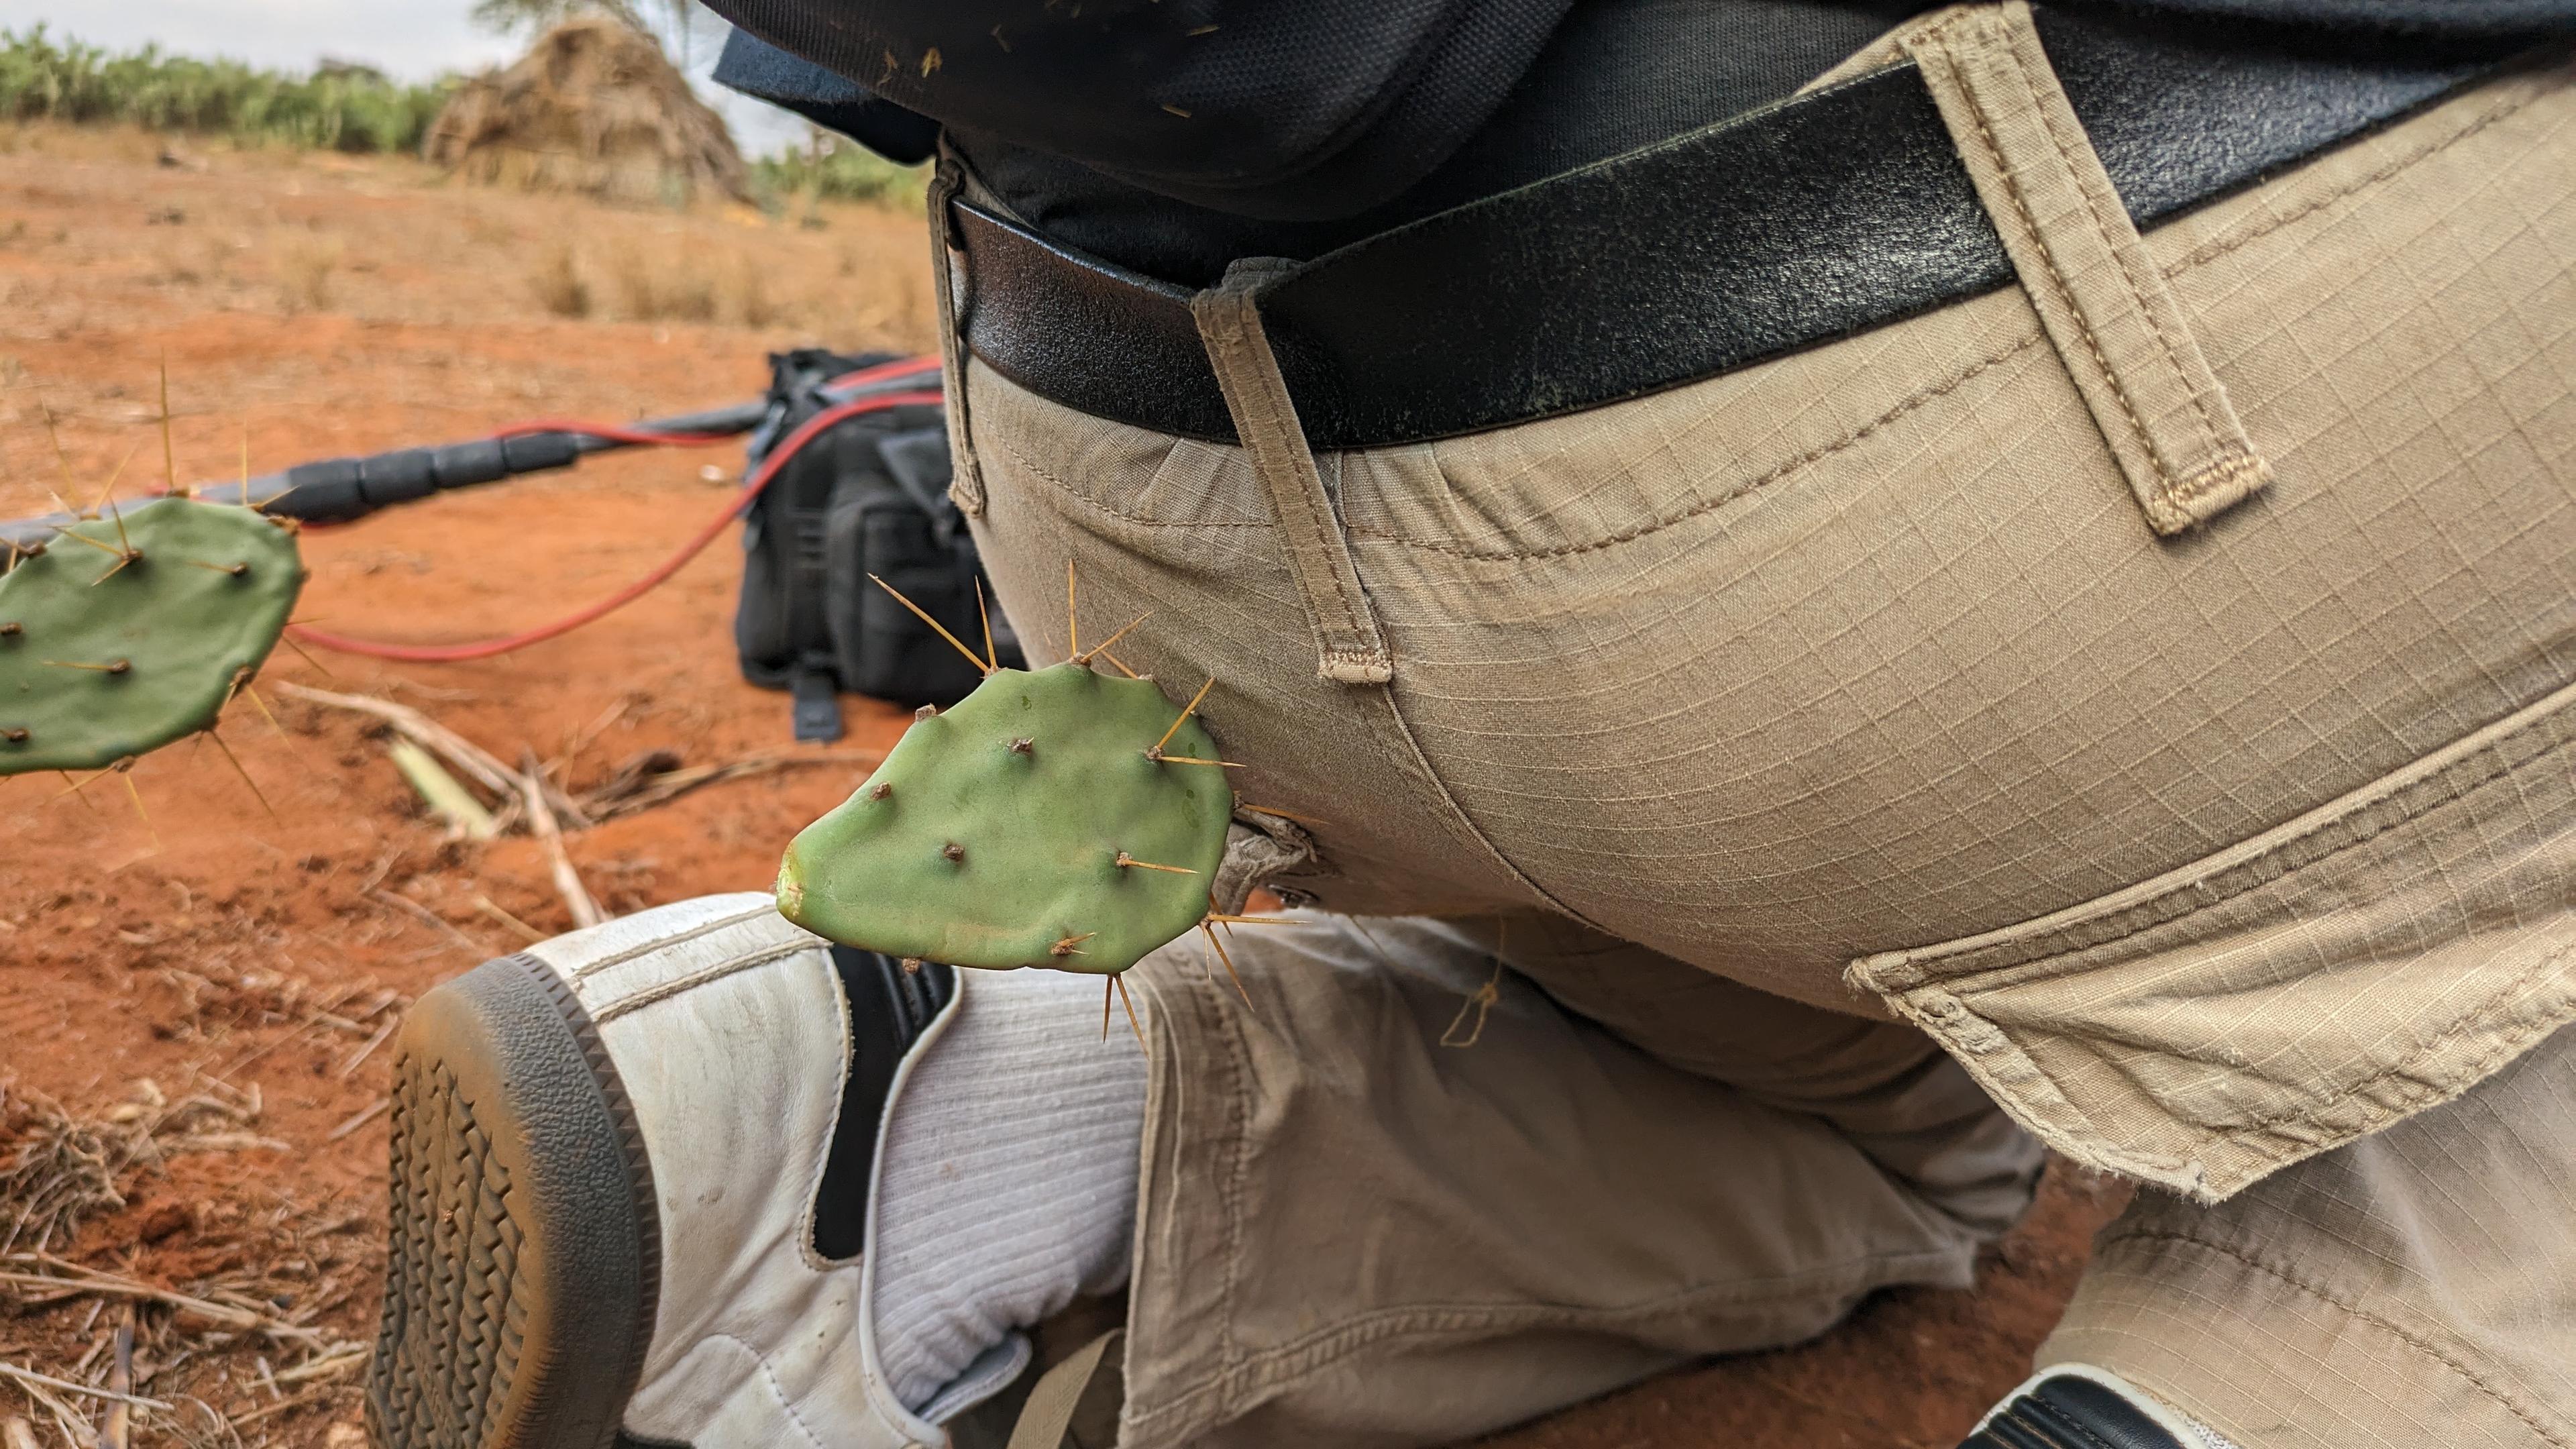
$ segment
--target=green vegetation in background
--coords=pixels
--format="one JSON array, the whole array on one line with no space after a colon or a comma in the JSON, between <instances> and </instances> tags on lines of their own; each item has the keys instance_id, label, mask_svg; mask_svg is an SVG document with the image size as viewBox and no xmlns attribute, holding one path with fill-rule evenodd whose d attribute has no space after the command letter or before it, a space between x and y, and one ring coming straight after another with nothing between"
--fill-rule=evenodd
<instances>
[{"instance_id":1,"label":"green vegetation in background","mask_svg":"<svg viewBox=\"0 0 2576 1449\"><path fill-rule=\"evenodd\" d=\"M72 41L56 44L40 24L24 34L0 28L0 119L130 123L156 129L225 135L236 140L351 152L414 151L448 95L450 81L405 86L363 66L325 66L309 76L293 76L226 60L207 61L164 55L154 45L120 55Z\"/></svg>"},{"instance_id":2,"label":"green vegetation in background","mask_svg":"<svg viewBox=\"0 0 2576 1449\"><path fill-rule=\"evenodd\" d=\"M40 23L24 34L0 27L0 120L49 120L77 123L114 123L227 136L239 142L355 152L416 152L454 86L452 77L418 85L399 84L364 66L324 66L309 76L296 76L226 60L206 61L162 54L154 45L120 55L75 41L54 42ZM825 137L817 144L753 161L753 185L776 209L825 198L916 210L923 204L928 167L897 165L846 141Z\"/></svg>"},{"instance_id":3,"label":"green vegetation in background","mask_svg":"<svg viewBox=\"0 0 2576 1449\"><path fill-rule=\"evenodd\" d=\"M926 165L902 166L849 142L826 137L818 148L792 149L753 162L753 185L782 206L815 198L874 203L898 210L918 210L924 205L929 169Z\"/></svg>"}]
</instances>

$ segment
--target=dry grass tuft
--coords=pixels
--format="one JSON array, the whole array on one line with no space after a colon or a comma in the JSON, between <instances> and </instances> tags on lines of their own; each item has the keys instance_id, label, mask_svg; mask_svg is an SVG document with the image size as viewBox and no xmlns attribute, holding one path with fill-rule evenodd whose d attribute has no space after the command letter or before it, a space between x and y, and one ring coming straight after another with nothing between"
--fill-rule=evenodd
<instances>
[{"instance_id":1,"label":"dry grass tuft","mask_svg":"<svg viewBox=\"0 0 2576 1449\"><path fill-rule=\"evenodd\" d=\"M127 1203L117 1187L117 1178L131 1163L138 1145L131 1133L104 1122L76 1120L50 1098L23 1092L0 1092L0 1142L15 1144L5 1167L0 1167L0 1253L24 1247L41 1253L59 1242L68 1242L83 1221L94 1214L122 1209Z\"/></svg>"},{"instance_id":2,"label":"dry grass tuft","mask_svg":"<svg viewBox=\"0 0 2576 1449\"><path fill-rule=\"evenodd\" d=\"M590 317L594 306L593 293L574 248L567 243L558 243L542 256L530 277L531 285L540 304L553 316L578 319Z\"/></svg>"},{"instance_id":3,"label":"dry grass tuft","mask_svg":"<svg viewBox=\"0 0 2576 1449\"><path fill-rule=\"evenodd\" d=\"M50 1097L22 1091L0 1093L0 1143L7 1151L6 1166L0 1168L0 1254L44 1254L57 1245L69 1243L85 1219L126 1207L125 1181L131 1172L157 1166L165 1157L187 1152L282 1148L287 1144L249 1132L263 1108L257 1088L246 1092L209 1077L195 1091L174 1103L148 1078L135 1082L130 1099L95 1117L75 1117Z\"/></svg>"},{"instance_id":4,"label":"dry grass tuft","mask_svg":"<svg viewBox=\"0 0 2576 1449\"><path fill-rule=\"evenodd\" d=\"M243 1131L261 1115L260 1095L208 1077L175 1102L148 1078L135 1083L127 1100L95 1116L76 1116L48 1098L15 1093L6 1104L4 1140L16 1144L1 1172L0 1315L90 1347L37 1366L0 1360L0 1386L23 1398L35 1422L18 1421L27 1439L89 1449L99 1443L153 1442L238 1449L247 1430L264 1443L274 1418L328 1401L344 1408L367 1356L363 1344L340 1337L325 1320L349 1309L368 1281L369 1254L360 1232L370 1215L327 1200L308 1209L281 1195L263 1209L234 1201L166 1202L131 1227L135 1236L107 1269L64 1256L83 1218L126 1207L136 1179L178 1153L286 1149L288 1144ZM163 1279L133 1267L137 1249L154 1244L179 1251L162 1262L198 1264ZM123 1416L121 1432L100 1427L102 1410Z\"/></svg>"},{"instance_id":5,"label":"dry grass tuft","mask_svg":"<svg viewBox=\"0 0 2576 1449\"><path fill-rule=\"evenodd\" d=\"M333 298L333 279L344 258L345 246L338 238L290 235L278 246L276 258L283 308L292 315L328 310Z\"/></svg>"},{"instance_id":6,"label":"dry grass tuft","mask_svg":"<svg viewBox=\"0 0 2576 1449\"><path fill-rule=\"evenodd\" d=\"M683 256L628 248L616 254L612 279L617 290L621 315L635 321L713 322L719 315L718 287L702 267Z\"/></svg>"},{"instance_id":7,"label":"dry grass tuft","mask_svg":"<svg viewBox=\"0 0 2576 1449\"><path fill-rule=\"evenodd\" d=\"M745 256L740 261L734 298L734 317L743 327L767 328L789 320L792 314L770 291L767 271L757 259Z\"/></svg>"}]
</instances>

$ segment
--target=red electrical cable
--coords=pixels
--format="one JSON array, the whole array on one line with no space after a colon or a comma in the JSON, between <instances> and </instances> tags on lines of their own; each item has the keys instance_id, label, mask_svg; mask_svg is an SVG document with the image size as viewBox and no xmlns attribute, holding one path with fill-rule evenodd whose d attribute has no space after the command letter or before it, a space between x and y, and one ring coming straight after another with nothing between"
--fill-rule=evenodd
<instances>
[{"instance_id":1,"label":"red electrical cable","mask_svg":"<svg viewBox=\"0 0 2576 1449\"><path fill-rule=\"evenodd\" d=\"M842 403L815 414L769 452L733 500L679 550L651 572L610 597L555 621L509 636L450 645L406 645L345 637L302 626L290 626L286 632L300 643L345 653L406 662L459 662L492 657L558 636L594 621L636 599L669 578L724 531L769 484L788 461L818 434L848 418L903 406L938 405L944 394L930 389L888 394Z\"/></svg>"},{"instance_id":2,"label":"red electrical cable","mask_svg":"<svg viewBox=\"0 0 2576 1449\"><path fill-rule=\"evenodd\" d=\"M736 435L663 432L639 427L540 417L507 425L490 435L496 439L552 432L584 436L631 445L695 447L724 445L733 441ZM827 391L838 391L937 370L941 363L936 355L923 355L866 367L829 379L820 386Z\"/></svg>"}]
</instances>

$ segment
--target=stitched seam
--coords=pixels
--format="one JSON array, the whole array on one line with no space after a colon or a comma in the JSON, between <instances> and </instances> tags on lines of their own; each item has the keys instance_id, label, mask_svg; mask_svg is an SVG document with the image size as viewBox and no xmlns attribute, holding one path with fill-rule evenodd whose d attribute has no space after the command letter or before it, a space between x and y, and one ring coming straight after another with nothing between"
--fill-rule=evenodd
<instances>
[{"instance_id":1,"label":"stitched seam","mask_svg":"<svg viewBox=\"0 0 2576 1449\"><path fill-rule=\"evenodd\" d=\"M1214 979L1206 949L1202 946L1200 963L1203 975L1199 1005L1203 1017L1213 1014L1226 1046L1226 1065L1230 1080L1228 1123L1232 1149L1225 1190L1225 1207L1228 1238L1219 1322L1219 1380L1229 1378L1243 1356L1235 1329L1237 1293L1246 1237L1244 1207L1249 1168L1248 1048L1242 1037L1242 1023L1226 1005Z\"/></svg>"},{"instance_id":2,"label":"stitched seam","mask_svg":"<svg viewBox=\"0 0 2576 1449\"><path fill-rule=\"evenodd\" d=\"M2164 1118L2227 1143L2293 1120L2343 1130L2318 1120L2323 1112L2345 1104L2395 1078L2425 1079L2413 1070L2465 1036L2493 1025L2481 1014L2496 1001L2519 993L2576 957L2576 944L2544 954L2480 1001L2463 1009L2462 1019L2399 1061L2306 1103L2261 1116L2217 1122L2184 1116L2160 1099L2148 1094ZM1969 1017L2000 1032L2018 1063L2049 1084L2075 1121L2059 1129L2073 1139L2100 1142L2105 1159L2170 1174L2196 1165L2194 1157L2160 1154L2112 1145L2061 1080L2038 1062L2005 1029L1975 1011L1952 989L1933 987ZM2456 1095L2532 1044L2528 1037L2511 1037L2462 1065L2454 1078L2456 1085L2434 1087L2435 1096L2391 1113L2390 1122ZM2301 1138L2298 1145L2311 1149L2288 1160L2294 1161L2341 1143L2319 1145ZM1937 1037L1951 1036L1936 1022L1925 1021L1925 1028ZM1997 1094L2018 1101L2020 1094L2000 1085ZM2268 1076L2259 1080L2284 1088L2290 1084ZM2355 1128L2340 1140L2347 1141L2369 1129Z\"/></svg>"},{"instance_id":3,"label":"stitched seam","mask_svg":"<svg viewBox=\"0 0 2576 1449\"><path fill-rule=\"evenodd\" d=\"M804 1421L784 1392L771 1366L767 1355L739 1336L729 1332L718 1332L708 1335L711 1339L732 1343L751 1357L770 1396L789 1420L804 1437L806 1443L820 1449L823 1442Z\"/></svg>"},{"instance_id":4,"label":"stitched seam","mask_svg":"<svg viewBox=\"0 0 2576 1449\"><path fill-rule=\"evenodd\" d=\"M2080 302L2059 267L2048 237L2038 226L2028 206L2018 177L1989 127L1984 101L1966 80L1955 56L1946 48L1953 40L1954 25L1934 33L1944 48L1935 54L1970 114L1977 135L2058 299L2073 321L2087 351L2118 404L2157 480L2156 492L2160 497L2169 491L2173 481L2167 465L2129 395L2120 374L2112 368Z\"/></svg>"},{"instance_id":5,"label":"stitched seam","mask_svg":"<svg viewBox=\"0 0 2576 1449\"><path fill-rule=\"evenodd\" d=\"M2022 24L2006 38L2004 49L2023 85L2032 92L2039 123L2055 146L2069 179L2073 181L2101 242L2108 249L2135 306L2145 321L2175 379L2191 398L2200 417L2207 446L2214 450L2227 451L2204 390L2196 385L2130 263L2126 248L2101 210L2098 192L2112 186L2086 137L2086 155L2093 160L2089 174L2058 127L2057 107L2050 105L2030 70L2024 47L2038 43L2024 11ZM2139 241L2122 203L2120 223L2130 229L2129 242ZM2067 104L2051 70L2048 78L2060 104ZM2169 480L2166 495L2181 502L2178 485Z\"/></svg>"},{"instance_id":6,"label":"stitched seam","mask_svg":"<svg viewBox=\"0 0 2576 1449\"><path fill-rule=\"evenodd\" d=\"M1266 521L1231 522L1157 518L1124 511L1109 505L1029 458L1016 447L1007 431L994 438L1017 464L1096 513L1139 527L1202 530L1214 529L1267 530L1274 526Z\"/></svg>"},{"instance_id":7,"label":"stitched seam","mask_svg":"<svg viewBox=\"0 0 2576 1449\"><path fill-rule=\"evenodd\" d=\"M2258 457L2232 445L2226 445L2226 455L2196 473L2165 493L2165 499L2178 505L2186 505L2211 492L2234 486L2249 474L2258 476L2266 470Z\"/></svg>"},{"instance_id":8,"label":"stitched seam","mask_svg":"<svg viewBox=\"0 0 2576 1449\"><path fill-rule=\"evenodd\" d=\"M2170 1231L2142 1229L2105 1236L2103 1249L2124 1243L2159 1243L2197 1248L2235 1261L2309 1295L2361 1321L2375 1325L2426 1356L2440 1362L2515 1417L2545 1442L2568 1449L2568 1440L2551 1429L2476 1372L2429 1341L2391 1321L2289 1271L2222 1244Z\"/></svg>"},{"instance_id":9,"label":"stitched seam","mask_svg":"<svg viewBox=\"0 0 2576 1449\"><path fill-rule=\"evenodd\" d=\"M1417 539L1392 531L1345 524L1346 535L1392 543L1414 550L1490 562L1534 561L1573 556L1626 544L1689 521L1760 490L1862 442L1885 427L2042 340L2035 335L1895 404L1886 412L1844 437L1796 456L1767 473L1687 509L1596 540L1527 551L1487 549L1450 541ZM2161 271L2171 280L2385 182L2529 108L2543 96L2528 93L2492 111L2464 129L2405 154L2284 214L2269 218L2239 234L2203 245ZM1256 530L1272 526L1262 521L1184 520L1153 517L1118 508L1040 465L1015 446L1007 429L985 441L997 442L1014 462L1093 512L1141 528Z\"/></svg>"},{"instance_id":10,"label":"stitched seam","mask_svg":"<svg viewBox=\"0 0 2576 1449\"><path fill-rule=\"evenodd\" d=\"M1231 383L1258 393L1267 407L1258 430L1237 426L1247 457L1271 494L1274 509L1285 514L1293 509L1302 539L1287 539L1294 574L1297 553L1312 553L1308 564L1321 563L1329 577L1341 618L1321 622L1321 631L1344 642L1325 644L1328 653L1353 654L1372 663L1384 661L1384 649L1364 604L1355 597L1356 573L1341 542L1340 522L1323 496L1319 473L1301 431L1287 425L1297 414L1249 292L1225 293L1228 350L1234 367L1220 371L1220 389ZM1284 472L1286 478L1274 487L1267 475ZM1291 522L1285 515L1278 520L1285 529Z\"/></svg>"},{"instance_id":11,"label":"stitched seam","mask_svg":"<svg viewBox=\"0 0 2576 1449\"><path fill-rule=\"evenodd\" d=\"M766 904L739 914L703 923L677 935L660 937L618 953L579 966L566 973L571 981L580 982L601 971L726 929L776 913L774 904Z\"/></svg>"},{"instance_id":12,"label":"stitched seam","mask_svg":"<svg viewBox=\"0 0 2576 1449\"><path fill-rule=\"evenodd\" d=\"M1424 789L1428 803L1455 822L1462 842L1473 845L1514 885L1543 906L1576 923L1611 935L1602 924L1530 878L1519 865L1503 854L1457 796L1455 790L1422 748L1390 686L1375 691L1378 708L1369 714L1373 727L1383 726L1392 733L1379 735L1381 747L1387 749L1400 774L1412 774Z\"/></svg>"},{"instance_id":13,"label":"stitched seam","mask_svg":"<svg viewBox=\"0 0 2576 1449\"><path fill-rule=\"evenodd\" d=\"M2443 805L2460 803L2537 760L2568 748L2565 740L2542 746L2533 756L2508 757L2506 747L2535 730L2556 723L2576 702L2543 710L2478 749L2486 763L2471 770L2467 760L2387 794L2355 803L2350 809L2282 839L2211 876L2191 879L2115 912L2074 922L2027 943L2002 943L1949 957L1933 946L1911 954L1905 966L1930 973L1934 960L1974 962L1941 972L1936 979L1948 981L2071 954L2172 923L2218 907L2293 873L2318 867L2399 828L2413 825ZM2323 852L2267 875L2257 871L2298 846L2317 840L2381 805L2391 807L2391 816ZM2158 911L2188 895L2202 897L2167 915ZM2410 803L2447 786L2441 796L2427 804Z\"/></svg>"},{"instance_id":14,"label":"stitched seam","mask_svg":"<svg viewBox=\"0 0 2576 1449\"><path fill-rule=\"evenodd\" d=\"M633 1011L727 976L815 948L815 942L797 942L716 965L649 989L605 1006L592 1013L594 1022L601 1025Z\"/></svg>"},{"instance_id":15,"label":"stitched seam","mask_svg":"<svg viewBox=\"0 0 2576 1449\"><path fill-rule=\"evenodd\" d=\"M2044 334L2032 334L2003 350L1982 359L1949 378L1905 398L1873 420L1841 438L1787 460L1770 471L1667 518L1657 519L1600 539L1524 552L1487 550L1452 542L1412 539L1391 531L1349 526L1349 534L1396 543L1414 549L1480 560L1503 562L1531 561L1578 555L1635 541L1722 507L1769 486L1817 462L1855 446L1911 412L1945 396L1981 374L2016 357L2044 340Z\"/></svg>"},{"instance_id":16,"label":"stitched seam","mask_svg":"<svg viewBox=\"0 0 2576 1449\"><path fill-rule=\"evenodd\" d=\"M981 517L987 497L975 455L966 366L969 351L962 330L963 310L956 286L960 254L952 247L953 217L949 206L963 184L960 169L953 157L943 155L936 166L926 200L930 225L936 321L939 328L943 379L946 383L946 418L954 465L951 492L968 516Z\"/></svg>"},{"instance_id":17,"label":"stitched seam","mask_svg":"<svg viewBox=\"0 0 2576 1449\"><path fill-rule=\"evenodd\" d=\"M1908 413L1955 390L1959 385L2041 340L2036 335L1924 391L1912 394L1855 432L1789 460L1772 471L1684 511L1596 540L1529 551L1481 549L1461 543L1411 538L1391 531L1348 527L1348 534L1394 543L1415 550L1495 562L1533 561L1581 554L1631 542L1688 521L1780 481L1859 442ZM2355 179L2293 211L2268 220L2237 236L2202 247L2163 271L2169 280L2384 182L2528 108L2542 97L2526 95L2462 130L2393 160L2381 169ZM1181 524L1138 518L1092 503L1104 513L1145 526L1259 527L1255 524ZM1087 496L1053 478L1049 479L1088 503Z\"/></svg>"}]
</instances>

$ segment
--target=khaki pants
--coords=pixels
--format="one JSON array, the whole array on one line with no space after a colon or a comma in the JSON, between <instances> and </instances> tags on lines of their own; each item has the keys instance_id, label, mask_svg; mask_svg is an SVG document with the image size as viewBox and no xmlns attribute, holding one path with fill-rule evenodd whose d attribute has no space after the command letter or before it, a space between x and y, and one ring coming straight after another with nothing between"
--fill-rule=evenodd
<instances>
[{"instance_id":1,"label":"khaki pants","mask_svg":"<svg viewBox=\"0 0 2576 1449\"><path fill-rule=\"evenodd\" d=\"M1061 656L1067 560L1091 637L1156 610L1119 654L1182 696L1214 676L1204 712L1250 801L1318 817L1318 858L1275 884L1330 913L1448 917L1241 933L1249 1010L1182 945L1142 971L1154 1062L1127 1370L1126 1445L1423 1444L1466 1436L1701 1354L1812 1335L1875 1284L1965 1281L1973 1248L2015 1212L2034 1157L1996 1110L2075 1161L2145 1181L2044 1353L2111 1366L2256 1449L2576 1442L2576 1032L2576 836L2576 75L2529 65L2138 238L2100 190L1997 9L1907 34L2021 274L2019 286L1671 392L1472 437L1310 458L1262 385L1268 350L1240 292L1205 298L1200 320L1247 446L1208 446L1078 414L967 365L957 493L1033 652Z\"/></svg>"}]
</instances>

